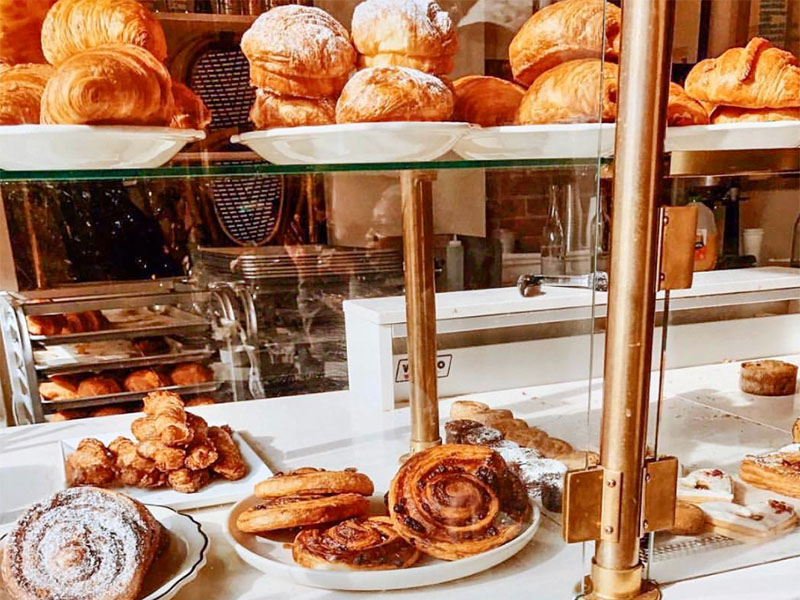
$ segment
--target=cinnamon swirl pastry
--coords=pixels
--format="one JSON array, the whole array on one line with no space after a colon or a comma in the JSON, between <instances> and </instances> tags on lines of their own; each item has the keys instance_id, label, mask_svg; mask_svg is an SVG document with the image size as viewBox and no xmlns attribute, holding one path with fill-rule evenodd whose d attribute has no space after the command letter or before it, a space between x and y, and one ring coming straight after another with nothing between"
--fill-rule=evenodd
<instances>
[{"instance_id":1,"label":"cinnamon swirl pastry","mask_svg":"<svg viewBox=\"0 0 800 600\"><path fill-rule=\"evenodd\" d=\"M351 518L326 529L314 528L301 531L295 539L292 551L293 559L300 565L309 568L333 570L384 570L410 567L419 560L420 552L399 536L390 519L386 517Z\"/></svg>"},{"instance_id":2,"label":"cinnamon swirl pastry","mask_svg":"<svg viewBox=\"0 0 800 600\"><path fill-rule=\"evenodd\" d=\"M98 488L72 488L58 493L29 509L18 521L7 538L3 552L1 569L6 588L14 600L56 599L61 600L133 600L138 597L144 577L156 554L162 533L160 525L142 504L122 494Z\"/></svg>"},{"instance_id":3,"label":"cinnamon swirl pastry","mask_svg":"<svg viewBox=\"0 0 800 600\"><path fill-rule=\"evenodd\" d=\"M454 560L478 554L500 546L516 537L522 532L530 518L532 509L524 485L508 468L502 457L492 449L478 446L454 445L443 445L420 452L412 456L399 470L389 488L388 503L391 518L399 534L422 552L443 560Z\"/></svg>"},{"instance_id":4,"label":"cinnamon swirl pastry","mask_svg":"<svg viewBox=\"0 0 800 600\"><path fill-rule=\"evenodd\" d=\"M263 533L271 531L319 525L341 521L348 518L366 515L369 509L369 500L362 495L349 493L336 495L306 494L266 499L262 502L245 510L237 517L237 526L240 531L247 533Z\"/></svg>"},{"instance_id":5,"label":"cinnamon swirl pastry","mask_svg":"<svg viewBox=\"0 0 800 600\"><path fill-rule=\"evenodd\" d=\"M12 66L0 72L0 125L35 124L39 123L41 100L46 85L53 73L53 69L50 65L30 64Z\"/></svg>"}]
</instances>

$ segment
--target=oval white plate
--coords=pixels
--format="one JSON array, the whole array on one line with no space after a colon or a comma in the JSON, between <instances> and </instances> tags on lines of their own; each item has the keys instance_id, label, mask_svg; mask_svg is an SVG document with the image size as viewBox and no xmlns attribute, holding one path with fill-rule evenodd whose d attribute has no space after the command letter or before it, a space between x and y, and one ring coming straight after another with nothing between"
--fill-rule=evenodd
<instances>
[{"instance_id":1,"label":"oval white plate","mask_svg":"<svg viewBox=\"0 0 800 600\"><path fill-rule=\"evenodd\" d=\"M236 519L241 512L260 501L257 497L251 496L236 504L229 513L225 530L226 538L241 558L251 566L267 574L293 583L332 590L373 591L412 588L437 584L469 576L484 571L501 563L522 550L533 537L538 529L541 518L538 508L533 506L532 523L518 537L500 547L478 555L454 561L443 561L424 556L416 566L405 569L374 571L329 571L304 568L293 562L290 549L284 548L284 544L291 539L270 539L240 532L236 527Z\"/></svg>"},{"instance_id":2,"label":"oval white plate","mask_svg":"<svg viewBox=\"0 0 800 600\"><path fill-rule=\"evenodd\" d=\"M469 131L470 127L467 123L438 122L385 122L381 123L358 123L271 129L246 133L231 137L232 142L246 145L266 160L275 164L351 164L430 161L440 157L452 149L457 140Z\"/></svg>"},{"instance_id":3,"label":"oval white plate","mask_svg":"<svg viewBox=\"0 0 800 600\"><path fill-rule=\"evenodd\" d=\"M681 127L671 127L667 129L665 141L666 152L681 151L744 150L757 149L780 149L800 147L800 121L779 121L777 122L754 122L726 123L714 125L701 125Z\"/></svg>"},{"instance_id":4,"label":"oval white plate","mask_svg":"<svg viewBox=\"0 0 800 600\"><path fill-rule=\"evenodd\" d=\"M160 167L174 157L186 144L204 139L206 132L162 127L59 125L14 125L0 127L0 169L11 171L84 170L151 168Z\"/></svg>"},{"instance_id":5,"label":"oval white plate","mask_svg":"<svg viewBox=\"0 0 800 600\"><path fill-rule=\"evenodd\" d=\"M481 128L474 125L454 146L454 151L462 157L469 160L502 160L595 158L599 152L602 157L612 156L614 148L615 125L611 123L580 123L572 124L515 125Z\"/></svg>"}]
</instances>

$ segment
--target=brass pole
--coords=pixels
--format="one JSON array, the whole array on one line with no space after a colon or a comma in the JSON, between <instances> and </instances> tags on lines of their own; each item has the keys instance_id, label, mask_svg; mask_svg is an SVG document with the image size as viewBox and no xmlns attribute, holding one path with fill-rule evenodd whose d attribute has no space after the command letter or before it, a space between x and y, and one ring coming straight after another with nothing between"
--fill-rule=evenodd
<instances>
[{"instance_id":1,"label":"brass pole","mask_svg":"<svg viewBox=\"0 0 800 600\"><path fill-rule=\"evenodd\" d=\"M603 506L603 510L618 510L618 532L607 526L597 544L592 568L593 598L612 600L636 598L642 592L642 567L638 557L643 460L646 439L657 270L658 220L657 203L662 175L661 171L671 59L671 39L674 10L673 0L626 0L623 4L622 48L619 72L619 98L616 131L611 258L605 357L603 422L601 438L601 463L606 473L604 485L611 489L619 485L619 492L607 494L619 498L619 507Z\"/></svg>"},{"instance_id":2,"label":"brass pole","mask_svg":"<svg viewBox=\"0 0 800 600\"><path fill-rule=\"evenodd\" d=\"M407 334L410 396L411 430L410 448L412 453L440 444L437 382L436 325L434 276L432 175L405 170L401 175L401 185L405 271Z\"/></svg>"}]
</instances>

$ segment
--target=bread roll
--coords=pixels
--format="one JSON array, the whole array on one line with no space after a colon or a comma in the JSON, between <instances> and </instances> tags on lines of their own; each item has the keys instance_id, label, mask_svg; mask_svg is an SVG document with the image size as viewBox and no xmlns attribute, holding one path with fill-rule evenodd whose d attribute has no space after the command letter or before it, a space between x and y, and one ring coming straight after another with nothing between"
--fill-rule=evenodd
<instances>
[{"instance_id":1,"label":"bread roll","mask_svg":"<svg viewBox=\"0 0 800 600\"><path fill-rule=\"evenodd\" d=\"M396 121L445 121L450 119L454 105L453 95L449 88L438 78L416 70L404 67L370 67L356 73L350 80L343 90L336 107L336 123Z\"/></svg>"},{"instance_id":2,"label":"bread roll","mask_svg":"<svg viewBox=\"0 0 800 600\"><path fill-rule=\"evenodd\" d=\"M174 385L190 385L214 381L214 374L212 370L199 363L183 363L176 366L170 373L170 378Z\"/></svg>"},{"instance_id":3,"label":"bread roll","mask_svg":"<svg viewBox=\"0 0 800 600\"><path fill-rule=\"evenodd\" d=\"M458 49L456 29L448 13L432 0L367 0L355 7L352 22L352 33L353 41L359 53L359 67L396 65L414 68L428 73L440 75L450 73L454 66L454 58Z\"/></svg>"},{"instance_id":4,"label":"bread roll","mask_svg":"<svg viewBox=\"0 0 800 600\"><path fill-rule=\"evenodd\" d=\"M42 99L41 123L60 124L84 124L166 126L173 117L172 81L166 67L147 51L137 46L122 44L101 47L76 54L61 65L48 83Z\"/></svg>"},{"instance_id":5,"label":"bread roll","mask_svg":"<svg viewBox=\"0 0 800 600\"><path fill-rule=\"evenodd\" d=\"M82 51L109 44L132 44L146 49L159 61L163 62L167 55L166 39L160 23L151 12L136 0L59 0L48 14L42 27L41 45L45 56L50 63L57 66L72 56Z\"/></svg>"},{"instance_id":6,"label":"bread roll","mask_svg":"<svg viewBox=\"0 0 800 600\"><path fill-rule=\"evenodd\" d=\"M11 65L26 63L44 63L45 59L42 52L41 37L42 24L50 8L56 0L0 0L0 63Z\"/></svg>"},{"instance_id":7,"label":"bread roll","mask_svg":"<svg viewBox=\"0 0 800 600\"><path fill-rule=\"evenodd\" d=\"M211 113L202 99L188 87L182 83L172 82L172 93L174 100L174 112L170 124L173 128L203 130L211 123L212 117Z\"/></svg>"},{"instance_id":8,"label":"bread roll","mask_svg":"<svg viewBox=\"0 0 800 600\"><path fill-rule=\"evenodd\" d=\"M73 379L67 376L63 376L53 375L43 382L39 384L38 389L41 397L46 400L57 401L73 400L78 398L78 387Z\"/></svg>"},{"instance_id":9,"label":"bread roll","mask_svg":"<svg viewBox=\"0 0 800 600\"><path fill-rule=\"evenodd\" d=\"M313 125L325 125L335 123L336 100L332 98L321 98L317 99L279 96L264 90L258 90L255 101L250 112L250 119L255 125L257 129L268 129L278 127L291 127Z\"/></svg>"},{"instance_id":10,"label":"bread roll","mask_svg":"<svg viewBox=\"0 0 800 600\"><path fill-rule=\"evenodd\" d=\"M251 83L256 87L281 95L312 98L331 97L338 95L355 65L355 51L345 28L332 17L321 9L295 5L288 5L275 8L261 15L242 37L241 48L250 63Z\"/></svg>"},{"instance_id":11,"label":"bread roll","mask_svg":"<svg viewBox=\"0 0 800 600\"><path fill-rule=\"evenodd\" d=\"M51 65L35 64L24 64L10 67L0 72L0 125L37 124L40 120L40 113L41 99L46 85L53 72Z\"/></svg>"},{"instance_id":12,"label":"bread roll","mask_svg":"<svg viewBox=\"0 0 800 600\"><path fill-rule=\"evenodd\" d=\"M709 117L707 111L700 103L688 96L682 87L676 83L670 82L667 115L667 122L668 126L676 126L705 125L709 124Z\"/></svg>"},{"instance_id":13,"label":"bread roll","mask_svg":"<svg viewBox=\"0 0 800 600\"><path fill-rule=\"evenodd\" d=\"M619 8L603 0L564 0L545 7L534 14L523 26L511 42L509 49L509 59L515 79L527 87L546 71L563 63L577 59L602 57L604 50L606 59L619 57L621 34L621 12Z\"/></svg>"},{"instance_id":14,"label":"bread roll","mask_svg":"<svg viewBox=\"0 0 800 600\"><path fill-rule=\"evenodd\" d=\"M117 381L111 377L99 375L82 380L79 384L77 390L77 396L81 398L119 393L122 391Z\"/></svg>"},{"instance_id":15,"label":"bread roll","mask_svg":"<svg viewBox=\"0 0 800 600\"><path fill-rule=\"evenodd\" d=\"M711 120L711 124L718 124L740 122L760 122L800 120L800 108L794 108L774 109L770 108L762 109L750 109L734 107L721 106L712 111Z\"/></svg>"},{"instance_id":16,"label":"bread roll","mask_svg":"<svg viewBox=\"0 0 800 600\"><path fill-rule=\"evenodd\" d=\"M505 80L493 77L473 75L460 78L453 82L455 93L455 104L453 116L453 120L467 122L486 127L505 125L515 123L516 114L525 92L524 88Z\"/></svg>"}]
</instances>

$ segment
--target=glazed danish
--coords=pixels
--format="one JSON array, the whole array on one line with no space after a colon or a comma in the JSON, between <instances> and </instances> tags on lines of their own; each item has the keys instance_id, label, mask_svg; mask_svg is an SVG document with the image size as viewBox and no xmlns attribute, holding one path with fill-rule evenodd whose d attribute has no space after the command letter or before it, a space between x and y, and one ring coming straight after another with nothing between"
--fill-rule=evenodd
<instances>
[{"instance_id":1,"label":"glazed danish","mask_svg":"<svg viewBox=\"0 0 800 600\"><path fill-rule=\"evenodd\" d=\"M331 523L366 514L369 509L369 500L361 495L352 493L329 495L307 493L298 495L269 498L239 514L237 521L238 530L248 533L262 533L271 531Z\"/></svg>"},{"instance_id":2,"label":"glazed danish","mask_svg":"<svg viewBox=\"0 0 800 600\"><path fill-rule=\"evenodd\" d=\"M22 64L0 71L0 125L37 124L40 120L41 99L48 81L53 73L53 69L50 65L36 64ZM30 333L35 333L32 327Z\"/></svg>"}]
</instances>

